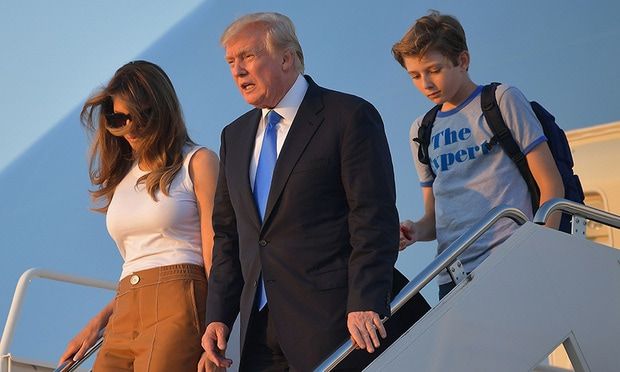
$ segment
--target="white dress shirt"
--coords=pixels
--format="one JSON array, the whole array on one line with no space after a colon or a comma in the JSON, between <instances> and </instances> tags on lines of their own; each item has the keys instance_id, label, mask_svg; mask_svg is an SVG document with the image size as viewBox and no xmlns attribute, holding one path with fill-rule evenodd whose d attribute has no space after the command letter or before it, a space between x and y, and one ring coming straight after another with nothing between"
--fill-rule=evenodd
<instances>
[{"instance_id":1,"label":"white dress shirt","mask_svg":"<svg viewBox=\"0 0 620 372\"><path fill-rule=\"evenodd\" d=\"M269 111L273 110L277 112L282 118L276 126L277 134L277 156L279 156L280 152L294 119L306 93L309 85L305 78L300 74L293 85L279 103L272 109L262 108L262 116L257 130L253 154L250 164L249 170L250 184L253 191L257 166L262 146L266 123L266 116Z\"/></svg>"}]
</instances>

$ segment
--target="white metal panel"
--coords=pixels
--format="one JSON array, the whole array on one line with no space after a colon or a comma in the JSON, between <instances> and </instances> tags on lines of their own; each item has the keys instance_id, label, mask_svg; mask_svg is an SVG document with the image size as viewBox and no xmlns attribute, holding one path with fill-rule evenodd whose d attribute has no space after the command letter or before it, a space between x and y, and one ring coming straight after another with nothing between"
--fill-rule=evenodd
<instances>
[{"instance_id":1,"label":"white metal panel","mask_svg":"<svg viewBox=\"0 0 620 372\"><path fill-rule=\"evenodd\" d=\"M366 370L465 371L530 371L558 345L572 333L579 354L585 359L584 370L597 371L614 371L620 369L620 251L529 223L523 226L474 271L473 280L463 282L397 342L370 365Z\"/></svg>"}]
</instances>

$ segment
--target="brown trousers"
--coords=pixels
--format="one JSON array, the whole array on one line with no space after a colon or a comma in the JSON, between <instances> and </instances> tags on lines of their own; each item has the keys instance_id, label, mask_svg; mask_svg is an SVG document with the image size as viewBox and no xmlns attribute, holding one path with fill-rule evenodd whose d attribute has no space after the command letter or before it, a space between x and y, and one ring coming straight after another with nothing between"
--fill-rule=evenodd
<instances>
[{"instance_id":1,"label":"brown trousers","mask_svg":"<svg viewBox=\"0 0 620 372\"><path fill-rule=\"evenodd\" d=\"M203 267L189 264L180 264L155 268L137 272L122 279L119 284L112 315L105 330L103 345L99 352L93 368L95 372L114 371L137 371L141 372L176 371L196 371L198 362L202 353L201 338L204 331L207 283Z\"/></svg>"}]
</instances>

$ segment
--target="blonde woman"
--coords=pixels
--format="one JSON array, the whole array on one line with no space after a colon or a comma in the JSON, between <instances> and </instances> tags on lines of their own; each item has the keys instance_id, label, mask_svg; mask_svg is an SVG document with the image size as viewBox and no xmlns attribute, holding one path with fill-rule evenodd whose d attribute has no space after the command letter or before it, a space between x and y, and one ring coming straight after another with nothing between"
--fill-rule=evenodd
<instances>
[{"instance_id":1,"label":"blonde woman","mask_svg":"<svg viewBox=\"0 0 620 372\"><path fill-rule=\"evenodd\" d=\"M219 159L212 151L196 145L188 135L179 102L170 79L160 67L147 61L133 61L118 69L108 84L86 101L81 113L82 122L93 137L90 155L90 178L95 188L91 193L96 204L94 209L106 214L107 227L124 260L116 297L69 342L59 362L80 358L94 344L101 329L105 328L104 341L94 365L94 371L196 371L202 352L200 341L204 328L205 305L207 293L207 275L210 269L213 240L211 219Z\"/></svg>"}]
</instances>

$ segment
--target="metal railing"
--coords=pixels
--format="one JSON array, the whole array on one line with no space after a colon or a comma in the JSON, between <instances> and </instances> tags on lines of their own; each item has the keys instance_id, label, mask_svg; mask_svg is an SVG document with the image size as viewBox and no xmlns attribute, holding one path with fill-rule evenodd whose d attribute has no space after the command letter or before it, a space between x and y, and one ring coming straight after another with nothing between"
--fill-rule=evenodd
<instances>
[{"instance_id":1,"label":"metal railing","mask_svg":"<svg viewBox=\"0 0 620 372\"><path fill-rule=\"evenodd\" d=\"M31 268L23 273L20 277L17 284L5 325L0 344L0 355L7 355L12 342L15 329L21 310L27 287L34 278L41 278L98 288L112 290L116 290L117 284L112 282L63 274L37 268Z\"/></svg>"},{"instance_id":2,"label":"metal railing","mask_svg":"<svg viewBox=\"0 0 620 372\"><path fill-rule=\"evenodd\" d=\"M503 218L508 218L521 225L528 221L528 219L523 212L518 209L504 206L498 206L489 211L480 221L455 241L439 255L419 274L407 284L391 302L391 315L394 315L398 310L441 272L449 266L472 244L493 225L499 220ZM350 354L354 349L353 345L351 340L347 340L329 357L314 370L317 371L330 371L334 368ZM385 322L388 318L384 318L381 322Z\"/></svg>"},{"instance_id":3,"label":"metal railing","mask_svg":"<svg viewBox=\"0 0 620 372\"><path fill-rule=\"evenodd\" d=\"M585 205L564 199L555 198L546 202L539 208L532 221L537 224L545 224L550 216L553 212L560 211L572 215L573 219L577 217L594 221L616 228L620 228L620 216Z\"/></svg>"}]
</instances>

